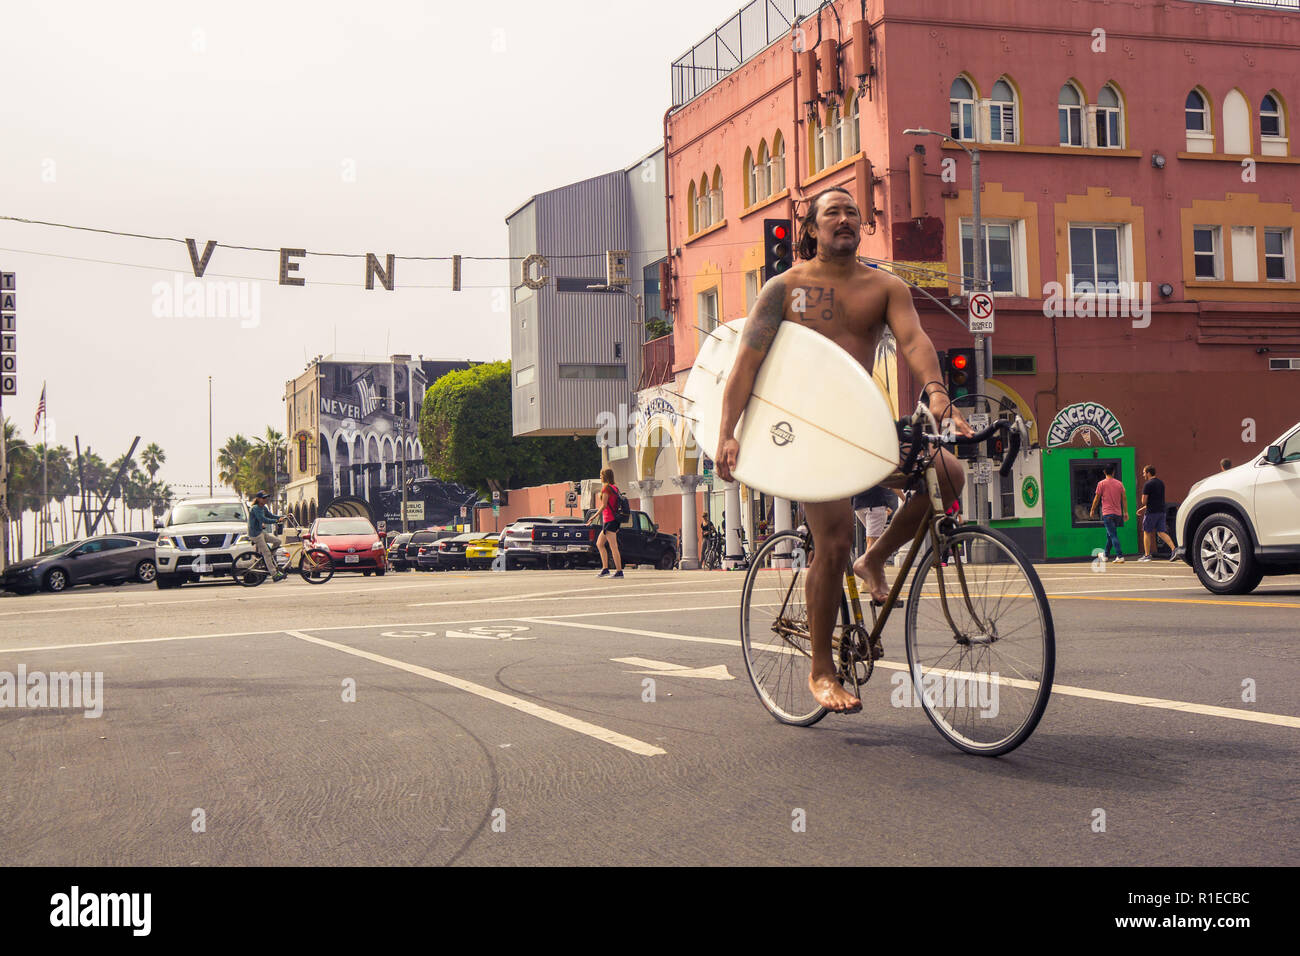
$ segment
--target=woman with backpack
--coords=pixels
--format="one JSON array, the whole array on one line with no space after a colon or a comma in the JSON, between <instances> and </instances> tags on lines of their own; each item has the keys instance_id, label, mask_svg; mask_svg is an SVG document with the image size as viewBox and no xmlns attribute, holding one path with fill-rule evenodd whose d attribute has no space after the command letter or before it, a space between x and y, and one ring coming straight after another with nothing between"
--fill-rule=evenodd
<instances>
[{"instance_id":1,"label":"woman with backpack","mask_svg":"<svg viewBox=\"0 0 1300 956\"><path fill-rule=\"evenodd\" d=\"M612 556L616 570L612 577L623 578L622 562L617 539L617 533L620 522L621 503L625 500L614 482L613 469L607 468L601 471L602 488L597 496L595 512L587 524L600 523L602 529L596 539L597 550L602 564L602 570L598 577L610 576L609 565Z\"/></svg>"}]
</instances>

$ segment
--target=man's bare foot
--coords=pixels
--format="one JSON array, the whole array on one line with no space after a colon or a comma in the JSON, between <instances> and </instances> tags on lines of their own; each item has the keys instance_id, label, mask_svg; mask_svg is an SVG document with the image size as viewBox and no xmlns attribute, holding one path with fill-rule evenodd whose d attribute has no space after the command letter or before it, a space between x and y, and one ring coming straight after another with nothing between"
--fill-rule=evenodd
<instances>
[{"instance_id":1,"label":"man's bare foot","mask_svg":"<svg viewBox=\"0 0 1300 956\"><path fill-rule=\"evenodd\" d=\"M820 677L809 676L809 687L818 704L834 712L845 713L855 713L861 710L861 700L846 691L836 677L831 675Z\"/></svg>"},{"instance_id":2,"label":"man's bare foot","mask_svg":"<svg viewBox=\"0 0 1300 956\"><path fill-rule=\"evenodd\" d=\"M864 554L853 564L853 571L857 576L865 581L873 602L877 604L883 604L888 597L889 590L884 571L883 561L872 559L870 550Z\"/></svg>"}]
</instances>

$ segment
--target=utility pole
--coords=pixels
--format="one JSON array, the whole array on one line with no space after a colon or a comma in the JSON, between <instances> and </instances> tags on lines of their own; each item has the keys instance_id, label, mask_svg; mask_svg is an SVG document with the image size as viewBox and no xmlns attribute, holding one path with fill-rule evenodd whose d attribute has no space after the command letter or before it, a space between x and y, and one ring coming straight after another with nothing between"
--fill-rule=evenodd
<instances>
[{"instance_id":1,"label":"utility pole","mask_svg":"<svg viewBox=\"0 0 1300 956\"><path fill-rule=\"evenodd\" d=\"M209 388L209 456L210 474L209 493L210 497L214 495L214 465L213 442L213 416L212 411L213 407L212 394L212 376L208 376Z\"/></svg>"}]
</instances>

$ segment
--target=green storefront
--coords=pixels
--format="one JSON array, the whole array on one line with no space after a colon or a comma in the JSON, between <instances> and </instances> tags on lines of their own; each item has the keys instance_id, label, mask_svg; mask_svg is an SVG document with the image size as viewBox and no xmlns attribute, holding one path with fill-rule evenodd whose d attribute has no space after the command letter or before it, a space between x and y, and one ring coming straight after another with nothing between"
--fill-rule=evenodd
<instances>
[{"instance_id":1,"label":"green storefront","mask_svg":"<svg viewBox=\"0 0 1300 956\"><path fill-rule=\"evenodd\" d=\"M1140 554L1136 463L1136 448L1111 444L1081 446L1048 447L1043 450L1041 461L1043 489L1045 552L1047 559L1092 557L1106 548L1106 534L1099 507L1096 518L1091 516L1091 506L1106 465L1116 465L1115 477L1121 481L1125 489L1128 518L1118 529L1120 543L1124 554L1132 558ZM1124 434L1117 424L1110 430L1095 429L1093 433L1114 439ZM1070 438L1069 432L1058 437Z\"/></svg>"}]
</instances>

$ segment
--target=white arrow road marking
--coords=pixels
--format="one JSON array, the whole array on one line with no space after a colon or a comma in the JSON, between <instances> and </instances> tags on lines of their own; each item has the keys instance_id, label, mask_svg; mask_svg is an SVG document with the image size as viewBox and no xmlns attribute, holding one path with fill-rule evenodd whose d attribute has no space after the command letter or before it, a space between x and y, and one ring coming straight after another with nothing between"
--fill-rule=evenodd
<instances>
[{"instance_id":1,"label":"white arrow road marking","mask_svg":"<svg viewBox=\"0 0 1300 956\"><path fill-rule=\"evenodd\" d=\"M513 709L642 756L666 755L666 751L658 747L511 695L440 672L309 635L301 631L286 630L282 632L299 639L397 669L459 689L491 701L503 704Z\"/></svg>"},{"instance_id":2,"label":"white arrow road marking","mask_svg":"<svg viewBox=\"0 0 1300 956\"><path fill-rule=\"evenodd\" d=\"M614 662L627 664L642 668L649 668L631 673L662 673L677 677L689 677L716 680L735 680L728 672L725 664L702 668L688 668L683 665L633 657L610 659Z\"/></svg>"}]
</instances>

